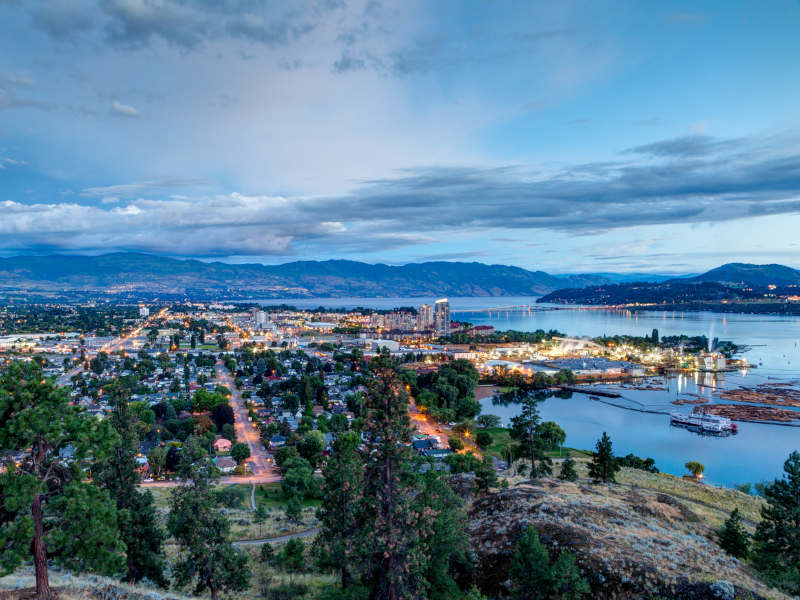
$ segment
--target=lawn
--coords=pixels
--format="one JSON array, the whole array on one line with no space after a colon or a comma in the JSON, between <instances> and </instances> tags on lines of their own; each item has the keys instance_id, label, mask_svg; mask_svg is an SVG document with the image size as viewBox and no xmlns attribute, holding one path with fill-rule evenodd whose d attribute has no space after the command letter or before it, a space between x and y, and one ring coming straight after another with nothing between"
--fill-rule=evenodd
<instances>
[{"instance_id":1,"label":"lawn","mask_svg":"<svg viewBox=\"0 0 800 600\"><path fill-rule=\"evenodd\" d=\"M515 443L511 437L509 428L498 428L485 429L492 435L493 442L485 451L485 453L500 459L502 459L502 449L510 444ZM591 457L592 453L589 451L564 447L564 448L546 452L547 456L554 458L565 457L569 455L576 457L581 456L586 456ZM482 430L478 429L476 432Z\"/></svg>"},{"instance_id":2,"label":"lawn","mask_svg":"<svg viewBox=\"0 0 800 600\"><path fill-rule=\"evenodd\" d=\"M260 485L256 487L256 502L265 508L267 513L265 520L261 523L256 523L253 512L250 507L250 484L237 484L246 491L245 499L240 506L233 508L224 507L220 509L227 515L231 524L231 540L247 540L274 537L305 530L318 525L315 514L321 500L301 500L303 511L300 524L291 523L286 519L285 510L286 502L281 491L279 482ZM161 525L165 527L169 508L170 488L148 488L153 494Z\"/></svg>"}]
</instances>

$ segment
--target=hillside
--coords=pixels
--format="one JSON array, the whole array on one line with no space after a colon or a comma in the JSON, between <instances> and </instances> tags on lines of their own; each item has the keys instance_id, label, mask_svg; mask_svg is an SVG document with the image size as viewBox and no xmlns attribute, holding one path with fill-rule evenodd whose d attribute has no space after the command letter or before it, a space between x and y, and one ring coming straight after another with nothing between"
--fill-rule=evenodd
<instances>
[{"instance_id":1,"label":"hillside","mask_svg":"<svg viewBox=\"0 0 800 600\"><path fill-rule=\"evenodd\" d=\"M738 263L730 263L696 276L683 278L674 278L660 282L630 282L561 289L544 295L538 302L596 305L615 305L646 304L659 306L680 305L682 309L696 309L755 312L791 312L796 315L795 306L780 303L782 297L798 295L796 287L800 285L800 271L781 265L758 265Z\"/></svg>"},{"instance_id":2,"label":"hillside","mask_svg":"<svg viewBox=\"0 0 800 600\"><path fill-rule=\"evenodd\" d=\"M52 255L48 256L23 256L0 259L0 293L7 295L34 295L56 298L103 296L140 298L157 297L164 299L182 298L187 295L196 298L268 298L346 296L489 296L540 295L558 288L600 284L605 278L588 275L553 276L542 271L533 271L511 266L456 262L428 262L394 266L342 260L292 262L280 265L238 264L184 260L137 253L115 253L97 256Z\"/></svg>"},{"instance_id":3,"label":"hillside","mask_svg":"<svg viewBox=\"0 0 800 600\"><path fill-rule=\"evenodd\" d=\"M592 587L591 597L605 600L658 598L674 600L716 598L787 598L783 594L763 584L748 565L726 554L717 545L716 531L734 507L739 507L750 530L758 518L762 500L736 491L685 481L678 478L631 469L623 469L618 476L618 485L593 484L587 479L587 459L577 458L580 481L573 483L547 477L531 482L527 477L512 476L510 488L476 498L469 506L469 532L478 563L478 584L489 594L501 591L508 576L509 558L517 540L529 525L533 525L553 557L563 550L574 552L577 562ZM719 596L714 593L726 589L731 592L731 596ZM556 460L555 473L560 468Z\"/></svg>"},{"instance_id":4,"label":"hillside","mask_svg":"<svg viewBox=\"0 0 800 600\"><path fill-rule=\"evenodd\" d=\"M733 286L765 287L771 285L779 286L800 285L800 271L783 265L775 264L760 265L740 263L728 263L697 276L683 279L692 282L715 282Z\"/></svg>"}]
</instances>

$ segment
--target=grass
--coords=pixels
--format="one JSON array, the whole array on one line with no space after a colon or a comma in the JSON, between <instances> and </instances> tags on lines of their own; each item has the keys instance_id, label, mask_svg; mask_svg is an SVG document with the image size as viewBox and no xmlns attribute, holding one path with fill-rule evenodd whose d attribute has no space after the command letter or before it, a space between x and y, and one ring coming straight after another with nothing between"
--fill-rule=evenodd
<instances>
[{"instance_id":1,"label":"grass","mask_svg":"<svg viewBox=\"0 0 800 600\"><path fill-rule=\"evenodd\" d=\"M510 444L517 443L510 437L510 429L506 428L499 427L495 428L490 428L483 430L489 432L492 436L493 440L492 444L485 449L484 452L499 459L503 459L502 452L503 449ZM546 455L552 458L564 458L568 456L579 457L592 457L591 451L562 447L564 448L547 451Z\"/></svg>"},{"instance_id":2,"label":"grass","mask_svg":"<svg viewBox=\"0 0 800 600\"><path fill-rule=\"evenodd\" d=\"M245 500L239 508L223 508L231 524L231 539L235 541L275 537L306 530L317 525L315 513L321 502L320 500L304 500L300 502L303 511L301 524L288 523L285 512L286 503L278 483L269 483L256 486L256 503L266 509L267 515L263 523L255 523L254 513L250 507L250 484L239 484L246 492ZM149 488L154 497L154 501L159 517L160 524L165 527L169 508L170 488Z\"/></svg>"}]
</instances>

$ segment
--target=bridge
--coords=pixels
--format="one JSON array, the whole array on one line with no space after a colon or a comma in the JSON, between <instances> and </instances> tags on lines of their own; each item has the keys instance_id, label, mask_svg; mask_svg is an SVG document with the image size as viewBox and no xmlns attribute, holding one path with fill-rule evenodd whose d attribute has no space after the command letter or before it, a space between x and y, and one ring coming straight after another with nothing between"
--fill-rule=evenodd
<instances>
[{"instance_id":1,"label":"bridge","mask_svg":"<svg viewBox=\"0 0 800 600\"><path fill-rule=\"evenodd\" d=\"M523 305L516 305L500 306L481 308L471 308L467 309L463 308L459 309L451 309L451 314L455 313L498 312L539 312L549 310L552 308L533 304L525 304Z\"/></svg>"}]
</instances>

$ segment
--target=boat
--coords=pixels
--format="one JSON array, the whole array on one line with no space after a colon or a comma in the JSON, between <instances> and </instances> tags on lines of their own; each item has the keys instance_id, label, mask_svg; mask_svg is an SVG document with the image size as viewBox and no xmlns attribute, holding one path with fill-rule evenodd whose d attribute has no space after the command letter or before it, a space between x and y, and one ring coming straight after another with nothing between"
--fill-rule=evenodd
<instances>
[{"instance_id":1,"label":"boat","mask_svg":"<svg viewBox=\"0 0 800 600\"><path fill-rule=\"evenodd\" d=\"M727 433L734 433L738 432L738 428L737 424L732 422L730 418L700 412L684 413L677 411L672 411L670 414L670 420L672 424L682 425L699 429L701 432L722 434Z\"/></svg>"}]
</instances>

